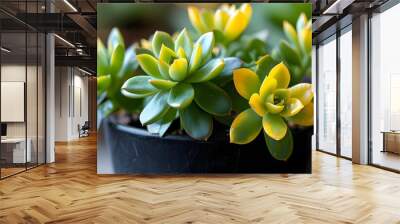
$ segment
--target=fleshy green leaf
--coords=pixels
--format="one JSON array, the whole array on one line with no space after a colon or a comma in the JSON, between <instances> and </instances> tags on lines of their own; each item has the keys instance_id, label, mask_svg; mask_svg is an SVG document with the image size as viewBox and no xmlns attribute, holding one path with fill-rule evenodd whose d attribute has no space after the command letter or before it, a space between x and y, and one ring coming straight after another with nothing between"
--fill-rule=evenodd
<instances>
[{"instance_id":1,"label":"fleshy green leaf","mask_svg":"<svg viewBox=\"0 0 400 224\"><path fill-rule=\"evenodd\" d=\"M282 105L278 105L271 103L267 102L266 105L266 107L269 113L276 114L282 112L284 110L284 106Z\"/></svg>"},{"instance_id":2,"label":"fleshy green leaf","mask_svg":"<svg viewBox=\"0 0 400 224\"><path fill-rule=\"evenodd\" d=\"M202 23L206 28L207 26L207 30L211 30L214 26L214 16L212 11L210 10L202 10L200 13L200 18Z\"/></svg>"},{"instance_id":3,"label":"fleshy green leaf","mask_svg":"<svg viewBox=\"0 0 400 224\"><path fill-rule=\"evenodd\" d=\"M169 65L165 62L161 60L159 60L158 63L158 69L159 69L161 76L162 74L163 79L168 80L170 79L169 72Z\"/></svg>"},{"instance_id":4,"label":"fleshy green leaf","mask_svg":"<svg viewBox=\"0 0 400 224\"><path fill-rule=\"evenodd\" d=\"M150 78L149 83L158 89L163 90L168 90L175 86L178 83L173 81L161 79L151 79Z\"/></svg>"},{"instance_id":5,"label":"fleshy green leaf","mask_svg":"<svg viewBox=\"0 0 400 224\"><path fill-rule=\"evenodd\" d=\"M201 46L202 54L201 53L202 63L210 55L214 46L214 36L213 32L208 32L199 37L199 38L196 42L196 44L198 44Z\"/></svg>"},{"instance_id":6,"label":"fleshy green leaf","mask_svg":"<svg viewBox=\"0 0 400 224\"><path fill-rule=\"evenodd\" d=\"M249 108L249 106L248 101L239 95L235 89L233 82L229 82L223 87L225 91L230 97L232 101L232 110L236 112L237 113L239 113Z\"/></svg>"},{"instance_id":7,"label":"fleshy green leaf","mask_svg":"<svg viewBox=\"0 0 400 224\"><path fill-rule=\"evenodd\" d=\"M184 80L187 76L188 72L188 64L186 59L184 58L178 58L180 59L175 59L173 63L170 65L169 70L169 74L172 80L176 81L180 81Z\"/></svg>"},{"instance_id":8,"label":"fleshy green leaf","mask_svg":"<svg viewBox=\"0 0 400 224\"><path fill-rule=\"evenodd\" d=\"M113 55L112 54L117 46L120 45L123 49L124 51L125 47L124 41L122 35L118 29L117 28L113 28L110 33L108 39L107 43L108 53L109 55Z\"/></svg>"},{"instance_id":9,"label":"fleshy green leaf","mask_svg":"<svg viewBox=\"0 0 400 224\"><path fill-rule=\"evenodd\" d=\"M105 91L108 87L110 85L111 77L110 75L103 75L105 76L101 76L97 77L97 91L100 92Z\"/></svg>"},{"instance_id":10,"label":"fleshy green leaf","mask_svg":"<svg viewBox=\"0 0 400 224\"><path fill-rule=\"evenodd\" d=\"M258 92L260 87L261 82L260 81L258 76L252 70L245 68L241 68L233 71L233 79L235 86L236 89L239 94L246 99L250 99L251 95Z\"/></svg>"},{"instance_id":11,"label":"fleshy green leaf","mask_svg":"<svg viewBox=\"0 0 400 224\"><path fill-rule=\"evenodd\" d=\"M232 80L233 76L233 72L234 70L239 68L242 66L242 62L239 58L233 57L228 57L223 59L224 61L224 68L220 74L216 77L214 81L223 85L224 84L227 82Z\"/></svg>"},{"instance_id":12,"label":"fleshy green leaf","mask_svg":"<svg viewBox=\"0 0 400 224\"><path fill-rule=\"evenodd\" d=\"M97 128L100 128L100 125L102 121L105 117L108 117L111 113L115 111L116 109L112 102L109 100L107 100L99 105L98 104L97 111Z\"/></svg>"},{"instance_id":13,"label":"fleshy green leaf","mask_svg":"<svg viewBox=\"0 0 400 224\"><path fill-rule=\"evenodd\" d=\"M185 54L188 58L190 56L192 52L193 42L186 29L184 28L180 33L176 39L175 42L175 51L177 52L179 49L180 48L184 49Z\"/></svg>"},{"instance_id":14,"label":"fleshy green leaf","mask_svg":"<svg viewBox=\"0 0 400 224\"><path fill-rule=\"evenodd\" d=\"M229 19L229 13L223 10L219 9L215 12L214 17L214 23L215 27L219 30L223 30L226 24Z\"/></svg>"},{"instance_id":15,"label":"fleshy green leaf","mask_svg":"<svg viewBox=\"0 0 400 224\"><path fill-rule=\"evenodd\" d=\"M159 120L167 113L170 108L167 102L168 96L168 91L162 91L164 92L160 92L153 96L151 100L146 105L141 113L139 118L142 125L145 125L153 123Z\"/></svg>"},{"instance_id":16,"label":"fleshy green leaf","mask_svg":"<svg viewBox=\"0 0 400 224\"><path fill-rule=\"evenodd\" d=\"M164 45L169 48L172 49L174 49L174 43L171 37L168 33L160 31L156 31L153 37L152 42L152 47L153 51L157 57L161 54L160 53L162 45Z\"/></svg>"},{"instance_id":17,"label":"fleshy green leaf","mask_svg":"<svg viewBox=\"0 0 400 224\"><path fill-rule=\"evenodd\" d=\"M168 64L170 63L171 59L176 58L177 58L177 56L175 52L171 49L167 47L163 44L162 45L160 52L159 60L160 60Z\"/></svg>"},{"instance_id":18,"label":"fleshy green leaf","mask_svg":"<svg viewBox=\"0 0 400 224\"><path fill-rule=\"evenodd\" d=\"M119 72L118 77L124 77L127 75L133 75L135 71L138 67L138 63L136 59L136 53L134 47L135 46L132 46L126 50L125 53L124 60L121 68Z\"/></svg>"},{"instance_id":19,"label":"fleshy green leaf","mask_svg":"<svg viewBox=\"0 0 400 224\"><path fill-rule=\"evenodd\" d=\"M228 115L232 108L232 102L228 94L222 89L216 85L210 82L206 82L204 83L194 84L195 96L195 101L201 109L213 115L220 116Z\"/></svg>"},{"instance_id":20,"label":"fleshy green leaf","mask_svg":"<svg viewBox=\"0 0 400 224\"><path fill-rule=\"evenodd\" d=\"M168 99L168 103L171 107L176 108L182 109L188 106L192 103L194 96L194 90L191 84L181 83L172 88L170 91L169 97Z\"/></svg>"},{"instance_id":21,"label":"fleshy green leaf","mask_svg":"<svg viewBox=\"0 0 400 224\"><path fill-rule=\"evenodd\" d=\"M117 45L111 55L110 72L112 76L117 75L123 63L124 57L124 49L122 45Z\"/></svg>"},{"instance_id":22,"label":"fleshy green leaf","mask_svg":"<svg viewBox=\"0 0 400 224\"><path fill-rule=\"evenodd\" d=\"M154 123L147 125L147 129L150 133L157 134L161 137L164 136L164 135L172 123L176 118L178 113L176 109L170 108L166 114L158 121Z\"/></svg>"},{"instance_id":23,"label":"fleshy green leaf","mask_svg":"<svg viewBox=\"0 0 400 224\"><path fill-rule=\"evenodd\" d=\"M290 98L286 101L284 110L281 112L281 116L286 117L290 117L295 115L301 111L304 107L304 106L300 100L296 98Z\"/></svg>"},{"instance_id":24,"label":"fleshy green leaf","mask_svg":"<svg viewBox=\"0 0 400 224\"><path fill-rule=\"evenodd\" d=\"M294 116L290 117L287 118L287 120L295 124L303 126L312 126L314 122L314 106L313 102L311 102L305 106L301 111Z\"/></svg>"},{"instance_id":25,"label":"fleshy green leaf","mask_svg":"<svg viewBox=\"0 0 400 224\"><path fill-rule=\"evenodd\" d=\"M280 140L277 141L270 137L265 133L264 134L265 139L267 147L269 151L273 158L278 159L276 160L286 161L289 159L292 154L293 150L293 138L290 129L288 129L285 136Z\"/></svg>"},{"instance_id":26,"label":"fleshy green leaf","mask_svg":"<svg viewBox=\"0 0 400 224\"><path fill-rule=\"evenodd\" d=\"M236 117L232 123L230 130L230 141L231 143L240 144L247 144L254 140L259 134L262 128L262 118L257 115L252 109L247 109L242 112Z\"/></svg>"},{"instance_id":27,"label":"fleshy green leaf","mask_svg":"<svg viewBox=\"0 0 400 224\"><path fill-rule=\"evenodd\" d=\"M265 131L267 135L276 140L280 140L286 135L287 129L287 125L280 115L268 113L263 116L263 122L262 120L264 131Z\"/></svg>"},{"instance_id":28,"label":"fleshy green leaf","mask_svg":"<svg viewBox=\"0 0 400 224\"><path fill-rule=\"evenodd\" d=\"M213 121L211 116L205 112L198 108L196 104L192 103L188 107L179 110L181 124L186 133L190 136L195 139L203 140L207 140L211 134L212 133L213 125Z\"/></svg>"},{"instance_id":29,"label":"fleshy green leaf","mask_svg":"<svg viewBox=\"0 0 400 224\"><path fill-rule=\"evenodd\" d=\"M306 16L303 12L299 17L296 23L296 28L297 32L301 31L305 26L307 21L307 17Z\"/></svg>"},{"instance_id":30,"label":"fleshy green leaf","mask_svg":"<svg viewBox=\"0 0 400 224\"><path fill-rule=\"evenodd\" d=\"M224 59L220 59L216 58L218 59L213 59L209 61L209 62L189 76L186 80L188 82L195 83L208 81L214 78L220 74L224 68Z\"/></svg>"},{"instance_id":31,"label":"fleshy green leaf","mask_svg":"<svg viewBox=\"0 0 400 224\"><path fill-rule=\"evenodd\" d=\"M280 50L280 53L282 57L287 63L292 64L301 64L301 60L299 55L286 41L282 41L279 46Z\"/></svg>"},{"instance_id":32,"label":"fleshy green leaf","mask_svg":"<svg viewBox=\"0 0 400 224\"><path fill-rule=\"evenodd\" d=\"M100 39L98 39L97 42L97 72L98 76L107 75L108 73L109 64L109 60L108 53Z\"/></svg>"},{"instance_id":33,"label":"fleshy green leaf","mask_svg":"<svg viewBox=\"0 0 400 224\"><path fill-rule=\"evenodd\" d=\"M244 31L248 24L250 19L246 14L245 12L237 11L233 13L233 14L227 22L224 31L225 36L228 41L231 41L235 39Z\"/></svg>"},{"instance_id":34,"label":"fleshy green leaf","mask_svg":"<svg viewBox=\"0 0 400 224\"><path fill-rule=\"evenodd\" d=\"M280 88L284 89L287 88L290 82L290 74L288 68L282 63L280 63L278 64L272 68L268 76L264 81L262 85L265 83L268 78L272 78L276 79L277 83L277 84L276 88L280 89Z\"/></svg>"},{"instance_id":35,"label":"fleshy green leaf","mask_svg":"<svg viewBox=\"0 0 400 224\"><path fill-rule=\"evenodd\" d=\"M306 105L311 102L313 98L312 85L308 83L301 83L299 84L298 84L289 88L290 97L296 98L300 100L303 104L304 105Z\"/></svg>"},{"instance_id":36,"label":"fleshy green leaf","mask_svg":"<svg viewBox=\"0 0 400 224\"><path fill-rule=\"evenodd\" d=\"M192 53L189 63L189 72L190 74L198 69L201 65L202 57L201 58L202 52L202 48L200 44L195 44Z\"/></svg>"},{"instance_id":37,"label":"fleshy green leaf","mask_svg":"<svg viewBox=\"0 0 400 224\"><path fill-rule=\"evenodd\" d=\"M133 94L137 94L139 96L148 96L160 91L148 82L152 79L150 76L134 76L126 81L121 88L123 90Z\"/></svg>"},{"instance_id":38,"label":"fleshy green leaf","mask_svg":"<svg viewBox=\"0 0 400 224\"><path fill-rule=\"evenodd\" d=\"M267 109L259 94L255 93L250 97L249 104L250 106L253 110L255 112L261 117L265 115L267 113Z\"/></svg>"},{"instance_id":39,"label":"fleshy green leaf","mask_svg":"<svg viewBox=\"0 0 400 224\"><path fill-rule=\"evenodd\" d=\"M296 47L299 46L298 38L297 37L297 33L293 25L286 21L284 21L283 24L283 29L286 36Z\"/></svg>"},{"instance_id":40,"label":"fleshy green leaf","mask_svg":"<svg viewBox=\"0 0 400 224\"><path fill-rule=\"evenodd\" d=\"M146 54L140 54L142 55L137 55L137 60L140 66L145 73L153 77L158 79L162 79L163 77L158 68L158 63L157 59L150 55Z\"/></svg>"},{"instance_id":41,"label":"fleshy green leaf","mask_svg":"<svg viewBox=\"0 0 400 224\"><path fill-rule=\"evenodd\" d=\"M269 73L273 67L277 64L270 55L266 55L262 57L255 63L257 64L256 69L256 74L259 76L260 80L264 80L264 79Z\"/></svg>"}]
</instances>

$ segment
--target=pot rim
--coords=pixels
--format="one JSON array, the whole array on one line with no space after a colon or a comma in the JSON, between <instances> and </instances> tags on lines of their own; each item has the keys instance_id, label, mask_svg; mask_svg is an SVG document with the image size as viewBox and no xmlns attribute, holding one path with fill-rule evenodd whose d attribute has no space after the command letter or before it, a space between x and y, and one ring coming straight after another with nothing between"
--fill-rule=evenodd
<instances>
[{"instance_id":1,"label":"pot rim","mask_svg":"<svg viewBox=\"0 0 400 224\"><path fill-rule=\"evenodd\" d=\"M191 138L188 134L183 135L179 135L167 134L162 137L156 134L153 134L147 131L146 129L128 125L118 123L113 119L107 119L110 124L115 128L120 131L139 136L143 138L152 139L172 140L177 141L193 142L207 144L215 143L219 143L224 142L222 143L231 144L227 135L225 138L215 136L207 140L199 140Z\"/></svg>"}]
</instances>

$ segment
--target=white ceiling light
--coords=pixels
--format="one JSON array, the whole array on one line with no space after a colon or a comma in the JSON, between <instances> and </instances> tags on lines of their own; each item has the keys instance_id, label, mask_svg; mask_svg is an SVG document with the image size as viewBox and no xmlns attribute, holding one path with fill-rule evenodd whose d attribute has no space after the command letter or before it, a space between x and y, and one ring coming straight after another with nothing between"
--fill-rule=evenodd
<instances>
[{"instance_id":1,"label":"white ceiling light","mask_svg":"<svg viewBox=\"0 0 400 224\"><path fill-rule=\"evenodd\" d=\"M12 51L6 48L2 47L1 48L0 47L1 51L8 53L9 53Z\"/></svg>"},{"instance_id":2,"label":"white ceiling light","mask_svg":"<svg viewBox=\"0 0 400 224\"><path fill-rule=\"evenodd\" d=\"M74 12L78 12L78 10L67 0L63 0L65 4L69 6Z\"/></svg>"},{"instance_id":3,"label":"white ceiling light","mask_svg":"<svg viewBox=\"0 0 400 224\"><path fill-rule=\"evenodd\" d=\"M337 0L327 8L322 14L326 15L327 14L342 14L344 9L346 8L354 2L356 0Z\"/></svg>"},{"instance_id":4,"label":"white ceiling light","mask_svg":"<svg viewBox=\"0 0 400 224\"><path fill-rule=\"evenodd\" d=\"M75 45L68 41L62 37L56 34L53 35L63 42L69 46L73 48L75 48Z\"/></svg>"}]
</instances>

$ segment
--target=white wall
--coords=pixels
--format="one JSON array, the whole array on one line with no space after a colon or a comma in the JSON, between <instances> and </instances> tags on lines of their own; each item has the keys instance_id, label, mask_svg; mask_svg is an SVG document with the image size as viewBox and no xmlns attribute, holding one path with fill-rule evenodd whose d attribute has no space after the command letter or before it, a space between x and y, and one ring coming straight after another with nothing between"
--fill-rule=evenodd
<instances>
[{"instance_id":1,"label":"white wall","mask_svg":"<svg viewBox=\"0 0 400 224\"><path fill-rule=\"evenodd\" d=\"M70 67L56 67L56 76L55 107L55 124L56 126L55 141L68 141L76 139L79 137L78 129L78 125L83 125L88 119L88 78L81 72L78 69Z\"/></svg>"}]
</instances>

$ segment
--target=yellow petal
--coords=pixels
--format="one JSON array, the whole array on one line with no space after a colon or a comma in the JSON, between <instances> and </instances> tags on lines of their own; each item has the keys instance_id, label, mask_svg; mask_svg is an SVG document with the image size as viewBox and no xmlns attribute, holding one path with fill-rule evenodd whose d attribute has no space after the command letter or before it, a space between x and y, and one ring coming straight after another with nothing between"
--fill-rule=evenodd
<instances>
[{"instance_id":1,"label":"yellow petal","mask_svg":"<svg viewBox=\"0 0 400 224\"><path fill-rule=\"evenodd\" d=\"M285 21L283 23L284 32L288 39L292 42L297 46L298 46L298 42L297 33L294 27L289 22Z\"/></svg>"},{"instance_id":2,"label":"yellow petal","mask_svg":"<svg viewBox=\"0 0 400 224\"><path fill-rule=\"evenodd\" d=\"M300 45L306 53L307 53L311 52L312 48L312 33L311 28L305 28L299 33L299 37Z\"/></svg>"},{"instance_id":3,"label":"yellow petal","mask_svg":"<svg viewBox=\"0 0 400 224\"><path fill-rule=\"evenodd\" d=\"M295 124L303 126L312 126L314 122L314 105L312 101L311 103L307 104L301 111L294 116L287 118L288 120L289 121L294 123Z\"/></svg>"},{"instance_id":4,"label":"yellow petal","mask_svg":"<svg viewBox=\"0 0 400 224\"><path fill-rule=\"evenodd\" d=\"M200 67L202 58L202 48L200 44L195 44L194 46L190 60L190 69L189 73L191 73L195 71Z\"/></svg>"},{"instance_id":5,"label":"yellow petal","mask_svg":"<svg viewBox=\"0 0 400 224\"><path fill-rule=\"evenodd\" d=\"M163 43L161 47L159 59L167 63L168 65L170 62L171 58L176 58L177 56L175 52L171 49L167 47L166 47Z\"/></svg>"},{"instance_id":6,"label":"yellow petal","mask_svg":"<svg viewBox=\"0 0 400 224\"><path fill-rule=\"evenodd\" d=\"M282 62L272 68L268 76L264 81L265 82L268 78L272 78L276 79L277 83L277 88L283 88L283 89L288 87L290 80L290 74L288 69Z\"/></svg>"},{"instance_id":7,"label":"yellow petal","mask_svg":"<svg viewBox=\"0 0 400 224\"><path fill-rule=\"evenodd\" d=\"M185 79L188 73L187 72L188 64L186 59L184 58L178 58L180 59L175 59L173 63L171 65L169 69L169 74L172 80L177 81L181 81Z\"/></svg>"},{"instance_id":8,"label":"yellow petal","mask_svg":"<svg viewBox=\"0 0 400 224\"><path fill-rule=\"evenodd\" d=\"M225 38L229 41L231 41L235 39L244 31L247 26L249 22L249 18L242 12L240 11L236 11L229 19L227 23L225 28L224 33Z\"/></svg>"},{"instance_id":9,"label":"yellow petal","mask_svg":"<svg viewBox=\"0 0 400 224\"><path fill-rule=\"evenodd\" d=\"M250 4L248 3L244 3L246 4L242 4L239 10L244 13L244 14L248 19L249 21L252 15L252 8Z\"/></svg>"},{"instance_id":10,"label":"yellow petal","mask_svg":"<svg viewBox=\"0 0 400 224\"><path fill-rule=\"evenodd\" d=\"M202 10L204 11L200 12L200 18L203 25L206 29L206 31L210 31L214 29L214 16L212 12L208 10Z\"/></svg>"},{"instance_id":11,"label":"yellow petal","mask_svg":"<svg viewBox=\"0 0 400 224\"><path fill-rule=\"evenodd\" d=\"M291 97L299 99L302 103L304 105L306 105L312 101L314 95L312 89L312 85L308 83L302 83L298 84L289 88L290 96Z\"/></svg>"},{"instance_id":12,"label":"yellow petal","mask_svg":"<svg viewBox=\"0 0 400 224\"><path fill-rule=\"evenodd\" d=\"M269 113L275 114L279 113L283 111L284 107L283 105L276 105L272 103L267 102L266 105L266 107Z\"/></svg>"},{"instance_id":13,"label":"yellow petal","mask_svg":"<svg viewBox=\"0 0 400 224\"><path fill-rule=\"evenodd\" d=\"M256 73L249 69L245 68L241 68L233 71L233 79L235 87L237 91L240 95L246 99L250 99L251 95L258 92L260 85L260 81Z\"/></svg>"},{"instance_id":14,"label":"yellow petal","mask_svg":"<svg viewBox=\"0 0 400 224\"><path fill-rule=\"evenodd\" d=\"M230 130L230 141L231 143L240 144L246 144L254 140L259 134L262 128L262 119L250 108L242 112L236 117L232 123Z\"/></svg>"},{"instance_id":15,"label":"yellow petal","mask_svg":"<svg viewBox=\"0 0 400 224\"><path fill-rule=\"evenodd\" d=\"M187 58L187 57L183 48L181 47L180 47L177 52L178 57L181 58Z\"/></svg>"},{"instance_id":16,"label":"yellow petal","mask_svg":"<svg viewBox=\"0 0 400 224\"><path fill-rule=\"evenodd\" d=\"M285 122L280 115L268 113L263 116L263 127L266 134L275 140L280 140L285 137L287 130L287 126Z\"/></svg>"},{"instance_id":17,"label":"yellow petal","mask_svg":"<svg viewBox=\"0 0 400 224\"><path fill-rule=\"evenodd\" d=\"M214 24L216 29L222 31L223 31L226 24L229 19L229 14L227 12L220 9L218 9L215 14L214 17Z\"/></svg>"},{"instance_id":18,"label":"yellow petal","mask_svg":"<svg viewBox=\"0 0 400 224\"><path fill-rule=\"evenodd\" d=\"M252 108L254 112L255 112L261 117L262 117L267 113L267 109L264 104L262 100L261 99L260 95L259 95L256 93L255 93L251 95L249 102L250 107Z\"/></svg>"},{"instance_id":19,"label":"yellow petal","mask_svg":"<svg viewBox=\"0 0 400 224\"><path fill-rule=\"evenodd\" d=\"M277 81L275 78L271 77L266 77L263 82L260 88L260 95L262 99L262 101L266 102L267 97L273 93L276 90L277 86Z\"/></svg>"},{"instance_id":20,"label":"yellow petal","mask_svg":"<svg viewBox=\"0 0 400 224\"><path fill-rule=\"evenodd\" d=\"M188 7L188 12L189 18L192 24L198 32L203 33L207 32L207 29L203 24L201 20L200 13L199 9L198 9L195 7Z\"/></svg>"},{"instance_id":21,"label":"yellow petal","mask_svg":"<svg viewBox=\"0 0 400 224\"><path fill-rule=\"evenodd\" d=\"M281 114L281 116L286 117L291 117L295 115L301 111L304 107L304 106L300 100L296 98L290 98L286 101L285 106L285 107Z\"/></svg>"}]
</instances>

